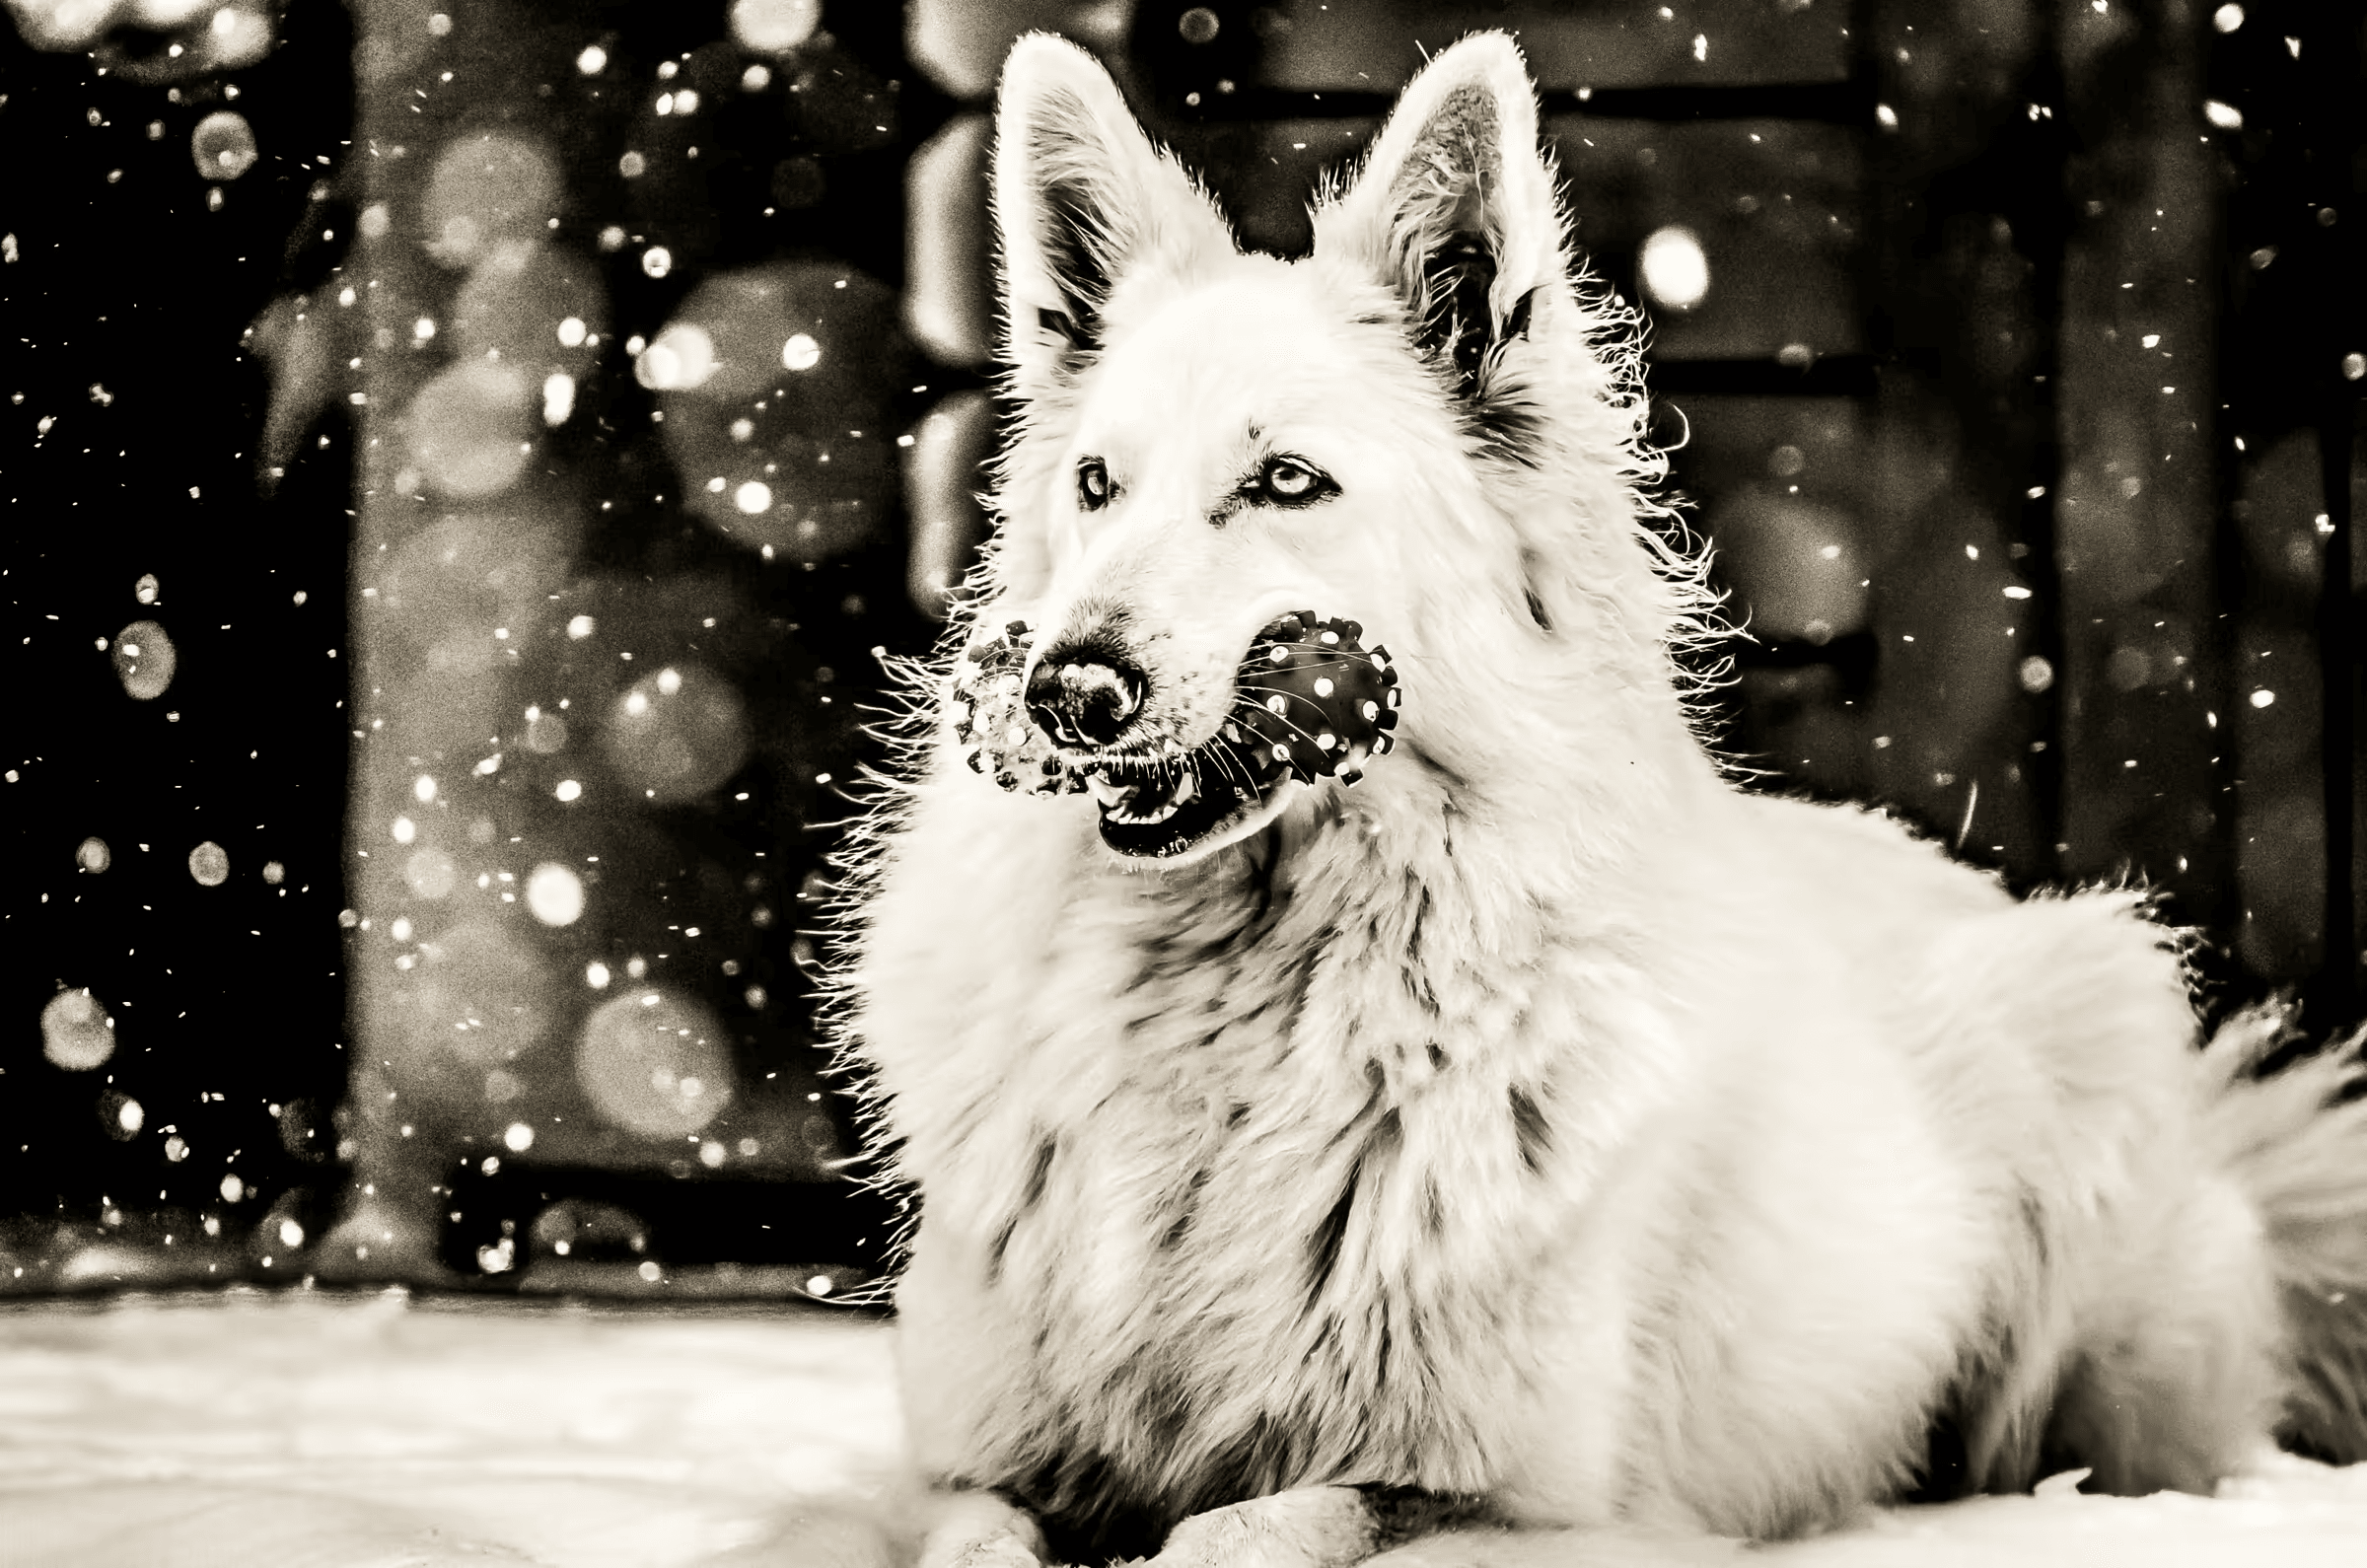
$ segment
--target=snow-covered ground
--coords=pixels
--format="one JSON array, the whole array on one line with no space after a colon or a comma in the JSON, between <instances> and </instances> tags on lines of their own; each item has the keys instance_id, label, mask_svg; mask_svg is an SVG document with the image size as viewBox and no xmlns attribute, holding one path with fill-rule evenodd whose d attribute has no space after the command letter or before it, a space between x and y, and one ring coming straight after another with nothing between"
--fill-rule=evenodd
<instances>
[{"instance_id":1,"label":"snow-covered ground","mask_svg":"<svg viewBox=\"0 0 2367 1568\"><path fill-rule=\"evenodd\" d=\"M252 1293L0 1307L0 1562L12 1568L449 1568L507 1561L579 1568L775 1563L788 1568L864 1568L863 1534L844 1520L882 1507L899 1445L887 1325L819 1309L612 1313L551 1304ZM2367 1563L2367 1465L2339 1471L2271 1454L2214 1498L2100 1499L2052 1482L2041 1494L1884 1514L1852 1532L1747 1555L1773 1568L2113 1568L2124 1564L2356 1568ZM1581 1565L1591 1556L1568 1541L1490 1550L1501 1563ZM1659 1559L1715 1562L1740 1555L1717 1543Z\"/></svg>"}]
</instances>

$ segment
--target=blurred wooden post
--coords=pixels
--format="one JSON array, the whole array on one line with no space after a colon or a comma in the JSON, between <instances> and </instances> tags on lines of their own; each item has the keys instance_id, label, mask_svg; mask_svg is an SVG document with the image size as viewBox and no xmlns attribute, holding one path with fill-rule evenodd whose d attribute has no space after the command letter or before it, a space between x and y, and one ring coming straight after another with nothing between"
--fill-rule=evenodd
<instances>
[{"instance_id":1,"label":"blurred wooden post","mask_svg":"<svg viewBox=\"0 0 2367 1568\"><path fill-rule=\"evenodd\" d=\"M356 160L362 172L358 238L339 292L314 308L356 314L354 399L360 411L351 614L357 653L347 872L358 924L350 996L355 1057L342 1135L353 1169L354 1200L322 1258L326 1269L378 1276L437 1274L438 1195L455 1157L455 1105L549 1028L551 961L533 949L520 906L441 930L441 908L479 880L526 872L488 802L504 748L523 749L512 678L523 646L553 632L545 597L565 579L582 523L542 445L545 372L538 364L492 359L473 341L445 369L456 297L478 272L538 259L564 198L561 153L571 129L536 91L568 64L543 57L578 41L495 0L370 0L358 7Z\"/></svg>"},{"instance_id":2,"label":"blurred wooden post","mask_svg":"<svg viewBox=\"0 0 2367 1568\"><path fill-rule=\"evenodd\" d=\"M356 687L350 819L353 1079L340 1125L354 1186L322 1267L355 1276L496 1275L582 1262L536 1219L587 1171L606 1191L714 1172L784 1183L737 1188L738 1247L771 1247L807 1223L834 1236L841 1137L805 1011L813 945L800 934L856 751L857 708L879 677L872 651L914 642L895 494L906 374L892 286L839 256L898 252L892 189L902 156L895 91L802 0L577 13L510 0L365 0L356 53L360 233L350 263L311 309L340 321L361 434L351 585ZM769 1264L794 1289L852 1246ZM671 1269L626 1258L616 1277L658 1283ZM875 53L894 21L852 14Z\"/></svg>"}]
</instances>

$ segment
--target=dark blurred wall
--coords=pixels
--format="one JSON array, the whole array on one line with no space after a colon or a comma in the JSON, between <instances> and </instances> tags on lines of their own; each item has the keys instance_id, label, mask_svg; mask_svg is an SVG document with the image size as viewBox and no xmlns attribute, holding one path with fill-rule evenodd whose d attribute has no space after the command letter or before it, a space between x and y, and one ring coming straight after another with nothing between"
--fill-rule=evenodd
<instances>
[{"instance_id":1,"label":"dark blurred wall","mask_svg":"<svg viewBox=\"0 0 2367 1568\"><path fill-rule=\"evenodd\" d=\"M392 1277L509 1290L847 1296L877 1267L896 1216L859 1189L854 1128L813 1037L814 931L886 657L925 650L986 525L974 496L995 433L984 159L994 73L1020 31L1059 30L1100 53L1148 123L1205 176L1248 245L1298 251L1313 181L1359 150L1423 53L1477 26L1515 29L1536 72L1580 249L1597 277L1645 309L1656 432L1742 623L1718 738L1768 788L1885 804L2017 886L2141 877L2194 924L2213 1004L2301 983L2322 1026L2355 1010L2353 434L2367 358L2359 312L2361 25L2357 7L2059 0L1149 4L1000 0L657 5L379 0L357 5L6 0L20 32L0 56L0 142L12 155L0 285L8 309L9 715L0 977L0 1290L181 1278Z\"/></svg>"}]
</instances>

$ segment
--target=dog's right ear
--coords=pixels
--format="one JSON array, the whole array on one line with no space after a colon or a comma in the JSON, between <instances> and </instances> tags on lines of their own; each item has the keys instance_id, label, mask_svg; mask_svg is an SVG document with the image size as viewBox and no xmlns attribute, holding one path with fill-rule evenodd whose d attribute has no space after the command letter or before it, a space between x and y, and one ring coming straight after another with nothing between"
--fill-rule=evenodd
<instances>
[{"instance_id":1,"label":"dog's right ear","mask_svg":"<svg viewBox=\"0 0 2367 1568\"><path fill-rule=\"evenodd\" d=\"M1034 34L1018 41L1005 65L998 107L993 175L993 205L1000 256L1006 355L1022 396L1034 397L1064 383L1105 342L1105 310L1114 278L1151 263L1182 271L1208 247L1234 248L1227 226L1185 174L1152 145L1104 68L1080 47L1049 35Z\"/></svg>"}]
</instances>

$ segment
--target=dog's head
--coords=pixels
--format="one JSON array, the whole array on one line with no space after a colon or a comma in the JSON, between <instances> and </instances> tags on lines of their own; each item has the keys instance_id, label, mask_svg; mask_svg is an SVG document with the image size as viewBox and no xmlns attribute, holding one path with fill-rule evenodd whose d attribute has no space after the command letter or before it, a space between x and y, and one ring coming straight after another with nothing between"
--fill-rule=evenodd
<instances>
[{"instance_id":1,"label":"dog's head","mask_svg":"<svg viewBox=\"0 0 2367 1568\"><path fill-rule=\"evenodd\" d=\"M1665 642L1688 607L1689 576L1638 544L1636 485L1646 477L1627 338L1607 358L1598 343L1625 319L1577 293L1525 67L1508 37L1479 34L1443 52L1410 84L1358 173L1318 206L1314 254L1300 261L1241 252L1207 196L1145 137L1106 72L1077 47L1043 35L1021 40L1003 76L993 176L1009 390L1021 415L999 474L1000 529L983 588L989 629L1024 616L1030 643L1013 675L1036 749L1096 787L1106 843L1123 856L1183 861L1245 837L1289 808L1304 784L1229 788L1216 743L1243 696L1245 660L1281 615L1302 610L1358 620L1406 670L1406 763L1375 771L1453 780L1489 767L1491 750L1538 744L1540 703L1573 725L1628 689L1669 694Z\"/></svg>"}]
</instances>

